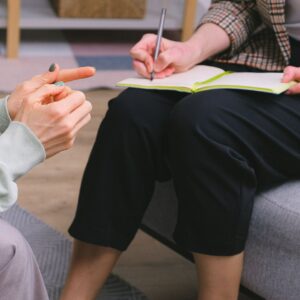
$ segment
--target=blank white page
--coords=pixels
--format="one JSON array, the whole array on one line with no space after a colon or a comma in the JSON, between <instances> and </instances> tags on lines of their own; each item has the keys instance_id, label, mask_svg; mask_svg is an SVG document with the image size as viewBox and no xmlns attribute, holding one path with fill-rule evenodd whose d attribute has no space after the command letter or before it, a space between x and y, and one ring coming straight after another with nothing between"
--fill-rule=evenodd
<instances>
[{"instance_id":1,"label":"blank white page","mask_svg":"<svg viewBox=\"0 0 300 300\"><path fill-rule=\"evenodd\" d=\"M278 88L282 85L286 85L280 82L283 76L283 73L275 73L269 72L263 73L241 72L237 73L231 73L205 85L206 86L226 85L227 86L238 86L251 87L269 89L274 89Z\"/></svg>"},{"instance_id":2,"label":"blank white page","mask_svg":"<svg viewBox=\"0 0 300 300\"><path fill-rule=\"evenodd\" d=\"M155 79L152 81L141 77L133 78L129 78L119 82L118 85L134 86L155 87L184 87L191 88L195 82L202 82L207 80L224 72L225 71L219 68L203 65L199 65L194 67L188 71L182 73L178 73L174 74L169 77L161 79Z\"/></svg>"}]
</instances>

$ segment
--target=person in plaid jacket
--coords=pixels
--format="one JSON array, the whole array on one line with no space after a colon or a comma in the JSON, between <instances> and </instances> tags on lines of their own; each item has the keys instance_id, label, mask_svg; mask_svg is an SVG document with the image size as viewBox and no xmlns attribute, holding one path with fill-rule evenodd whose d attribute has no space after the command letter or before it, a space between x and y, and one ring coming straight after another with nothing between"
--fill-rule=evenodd
<instances>
[{"instance_id":1,"label":"person in plaid jacket","mask_svg":"<svg viewBox=\"0 0 300 300\"><path fill-rule=\"evenodd\" d=\"M110 102L108 111L102 123L83 178L77 212L69 232L75 239L72 264L62 299L93 299L122 253L129 245L138 229L153 192L155 180L173 179L178 201L178 220L174 235L175 241L194 255L198 275L199 291L198 300L237 300L245 247L255 195L289 180L299 179L300 175L300 83L288 90L285 94L277 95L256 92L221 89L192 94L169 91L157 91L128 89ZM163 78L177 72L183 72L200 63L220 66L226 70L241 71L284 71L282 81L300 80L300 6L293 0L251 0L237 1L215 0L192 37L186 43L163 39L160 54L156 63L152 62L157 35L147 34L131 50L135 71L148 79L154 68L156 78Z\"/></svg>"}]
</instances>

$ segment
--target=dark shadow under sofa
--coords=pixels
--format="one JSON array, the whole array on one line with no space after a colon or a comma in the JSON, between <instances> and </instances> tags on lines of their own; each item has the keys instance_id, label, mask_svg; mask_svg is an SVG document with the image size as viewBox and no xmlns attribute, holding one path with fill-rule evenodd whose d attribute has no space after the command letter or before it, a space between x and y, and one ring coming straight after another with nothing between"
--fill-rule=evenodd
<instances>
[{"instance_id":1,"label":"dark shadow under sofa","mask_svg":"<svg viewBox=\"0 0 300 300\"><path fill-rule=\"evenodd\" d=\"M255 299L280 300L300 300L300 181L296 182L291 182L269 191L261 194L256 197L245 253L245 261L241 289ZM191 254L186 252L175 244L172 238L172 234L175 226L177 211L177 202L175 192L171 181L164 183L157 183L155 193L143 220L141 229L149 234L188 259L192 259Z\"/></svg>"}]
</instances>

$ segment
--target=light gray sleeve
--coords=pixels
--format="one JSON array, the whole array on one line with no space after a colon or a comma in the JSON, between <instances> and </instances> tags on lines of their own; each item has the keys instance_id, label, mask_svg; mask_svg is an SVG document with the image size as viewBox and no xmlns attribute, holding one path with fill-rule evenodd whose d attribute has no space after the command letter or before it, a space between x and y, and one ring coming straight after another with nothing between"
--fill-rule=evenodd
<instances>
[{"instance_id":1,"label":"light gray sleeve","mask_svg":"<svg viewBox=\"0 0 300 300\"><path fill-rule=\"evenodd\" d=\"M15 180L26 173L36 165L43 161L46 156L44 148L38 139L27 126L19 122L13 121L0 137L0 212L5 211L16 202L18 191Z\"/></svg>"},{"instance_id":2,"label":"light gray sleeve","mask_svg":"<svg viewBox=\"0 0 300 300\"><path fill-rule=\"evenodd\" d=\"M4 97L6 98L0 99L0 134L4 132L7 128L9 125L11 121L10 115L9 115L7 107L7 103L9 96Z\"/></svg>"}]
</instances>

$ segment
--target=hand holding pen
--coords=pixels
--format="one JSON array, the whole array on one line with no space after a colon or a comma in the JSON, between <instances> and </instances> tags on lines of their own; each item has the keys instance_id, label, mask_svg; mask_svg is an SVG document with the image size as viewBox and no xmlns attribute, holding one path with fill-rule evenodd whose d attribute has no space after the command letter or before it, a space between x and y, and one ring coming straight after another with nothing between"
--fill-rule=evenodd
<instances>
[{"instance_id":1,"label":"hand holding pen","mask_svg":"<svg viewBox=\"0 0 300 300\"><path fill-rule=\"evenodd\" d=\"M158 35L152 34L145 34L139 42L131 49L130 53L133 59L133 66L136 72L141 76L150 79L155 73L155 79L159 79L167 77L174 73L186 71L194 65L193 57L195 56L195 50L190 47L187 42L179 42L170 40L162 37L163 29L163 25L165 12L162 11L160 24L158 32Z\"/></svg>"}]
</instances>

